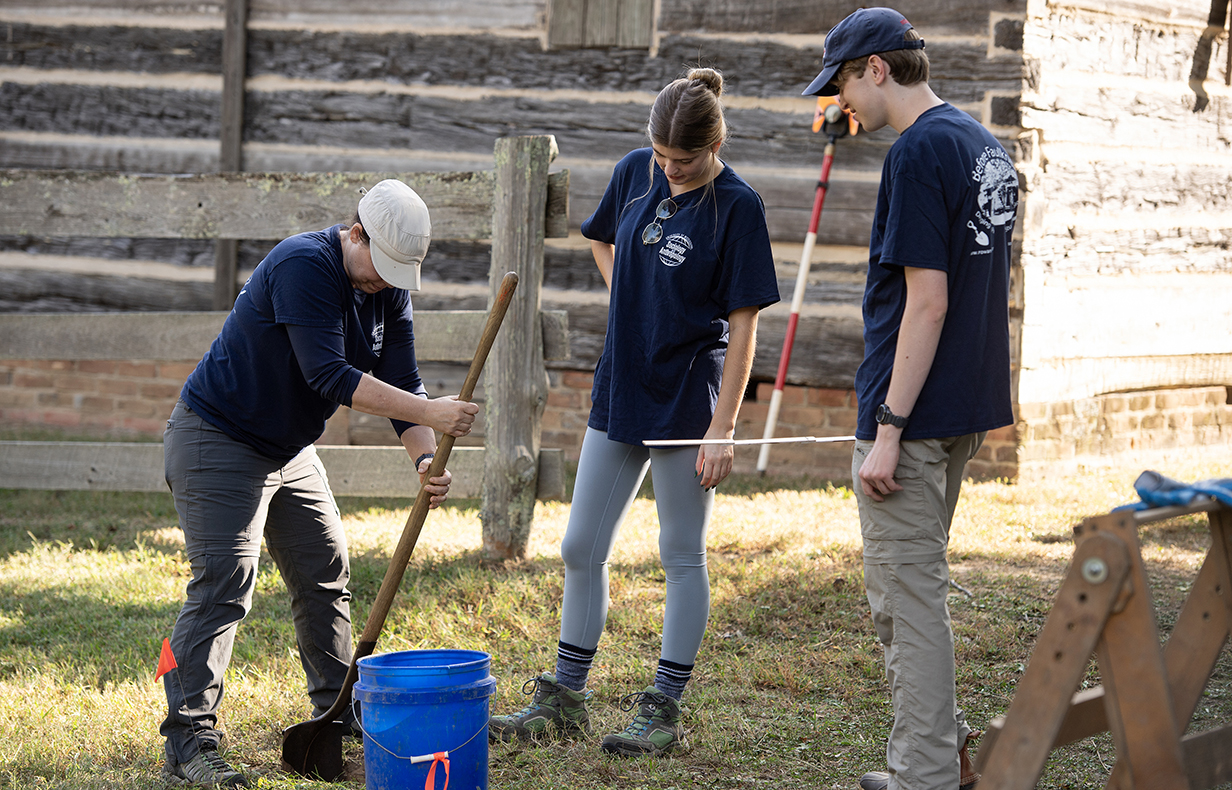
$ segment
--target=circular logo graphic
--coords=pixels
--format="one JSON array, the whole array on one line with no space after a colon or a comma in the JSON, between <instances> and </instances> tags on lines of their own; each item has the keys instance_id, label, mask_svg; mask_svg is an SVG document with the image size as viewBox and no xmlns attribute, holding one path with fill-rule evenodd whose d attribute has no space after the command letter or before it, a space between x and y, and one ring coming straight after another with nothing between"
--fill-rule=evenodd
<instances>
[{"instance_id":1,"label":"circular logo graphic","mask_svg":"<svg viewBox=\"0 0 1232 790\"><path fill-rule=\"evenodd\" d=\"M669 267L677 267L684 263L688 252L693 249L693 245L688 236L681 234L672 234L665 239L659 250L660 262Z\"/></svg>"}]
</instances>

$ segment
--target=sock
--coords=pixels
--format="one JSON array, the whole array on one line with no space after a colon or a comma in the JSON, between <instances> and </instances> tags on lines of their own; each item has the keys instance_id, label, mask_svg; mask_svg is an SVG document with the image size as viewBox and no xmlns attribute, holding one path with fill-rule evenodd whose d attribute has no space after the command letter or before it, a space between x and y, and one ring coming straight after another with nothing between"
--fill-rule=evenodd
<instances>
[{"instance_id":1,"label":"sock","mask_svg":"<svg viewBox=\"0 0 1232 790\"><path fill-rule=\"evenodd\" d=\"M654 684L660 691L678 701L682 698L684 689L691 677L694 665L684 665L660 658Z\"/></svg>"},{"instance_id":2,"label":"sock","mask_svg":"<svg viewBox=\"0 0 1232 790\"><path fill-rule=\"evenodd\" d=\"M587 680L597 649L587 649L568 644L562 641L558 643L558 654L556 668L556 677L558 684L575 691L581 691L585 689Z\"/></svg>"}]
</instances>

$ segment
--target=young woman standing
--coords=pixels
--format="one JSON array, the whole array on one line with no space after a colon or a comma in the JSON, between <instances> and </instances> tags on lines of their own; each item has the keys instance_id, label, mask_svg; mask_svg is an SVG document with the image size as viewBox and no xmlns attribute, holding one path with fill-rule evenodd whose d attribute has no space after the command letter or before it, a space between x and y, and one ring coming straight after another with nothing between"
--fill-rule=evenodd
<instances>
[{"instance_id":1,"label":"young woman standing","mask_svg":"<svg viewBox=\"0 0 1232 790\"><path fill-rule=\"evenodd\" d=\"M604 349L595 371L590 418L582 447L568 527L561 548L566 570L556 671L529 680L524 689L534 700L521 712L491 718L491 739L590 732L586 685L608 610L608 562L619 528L649 467L660 521L660 554L667 581L661 653L653 685L624 698L624 710L640 707L628 729L602 738L604 751L627 755L667 753L685 743L680 701L699 651L709 612L706 536L716 486L732 471L733 447L717 445L656 449L643 446L643 439L731 439L753 359L758 311L780 300L762 202L757 193L717 156L728 134L720 101L724 80L715 69L694 69L664 88L654 102L647 129L652 146L631 152L618 163L600 205L581 227L611 294Z\"/></svg>"}]
</instances>

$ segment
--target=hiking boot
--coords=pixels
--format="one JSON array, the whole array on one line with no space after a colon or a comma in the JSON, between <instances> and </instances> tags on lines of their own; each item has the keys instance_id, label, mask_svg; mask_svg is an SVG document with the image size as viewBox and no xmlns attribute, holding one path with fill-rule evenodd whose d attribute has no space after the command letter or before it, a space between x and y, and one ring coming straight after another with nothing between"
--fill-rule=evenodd
<instances>
[{"instance_id":1,"label":"hiking boot","mask_svg":"<svg viewBox=\"0 0 1232 790\"><path fill-rule=\"evenodd\" d=\"M229 765L215 749L207 748L185 763L174 763L170 757L164 764L163 773L165 779L170 783L178 785L189 785L207 787L249 787L250 783L244 776Z\"/></svg>"},{"instance_id":2,"label":"hiking boot","mask_svg":"<svg viewBox=\"0 0 1232 790\"><path fill-rule=\"evenodd\" d=\"M979 738L984 733L976 730L969 732L959 753L960 763L960 781L959 790L973 790L981 775L976 773L968 753L968 745ZM859 781L860 790L887 790L889 782L889 776L887 772L876 771L864 774Z\"/></svg>"},{"instance_id":3,"label":"hiking boot","mask_svg":"<svg viewBox=\"0 0 1232 790\"><path fill-rule=\"evenodd\" d=\"M628 695L621 700L621 709L628 712L636 705L641 705L632 723L622 732L604 736L600 746L605 752L627 756L654 755L666 754L677 748L687 748L684 729L681 723L681 707L680 702L662 693L653 685L643 691Z\"/></svg>"},{"instance_id":4,"label":"hiking boot","mask_svg":"<svg viewBox=\"0 0 1232 790\"><path fill-rule=\"evenodd\" d=\"M489 719L489 740L507 742L515 738L531 740L544 735L590 734L591 730L586 704L593 694L589 691L575 691L558 684L554 675L546 672L528 680L521 689L524 694L534 694L532 703L516 714L493 716Z\"/></svg>"}]
</instances>

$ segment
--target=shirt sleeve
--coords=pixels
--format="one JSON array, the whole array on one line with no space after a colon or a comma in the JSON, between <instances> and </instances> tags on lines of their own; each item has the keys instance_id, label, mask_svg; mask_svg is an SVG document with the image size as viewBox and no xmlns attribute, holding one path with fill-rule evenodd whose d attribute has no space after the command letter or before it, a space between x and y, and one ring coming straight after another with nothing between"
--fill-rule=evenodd
<instances>
[{"instance_id":1,"label":"shirt sleeve","mask_svg":"<svg viewBox=\"0 0 1232 790\"><path fill-rule=\"evenodd\" d=\"M629 190L629 184L631 180L631 169L639 166L648 167L649 160L640 164L634 161L639 153L635 151L617 163L600 203L591 216L582 223L580 229L585 238L607 244L615 244L620 218Z\"/></svg>"},{"instance_id":2,"label":"shirt sleeve","mask_svg":"<svg viewBox=\"0 0 1232 790\"><path fill-rule=\"evenodd\" d=\"M345 360L345 338L340 324L332 327L310 326L290 323L285 326L299 368L310 388L323 398L350 407L352 396L363 374Z\"/></svg>"},{"instance_id":3,"label":"shirt sleeve","mask_svg":"<svg viewBox=\"0 0 1232 790\"><path fill-rule=\"evenodd\" d=\"M888 199L884 236L880 257L880 264L902 267L925 268L948 271L950 255L950 222L943 191L938 183L930 179L923 179L908 169L901 169L893 177Z\"/></svg>"},{"instance_id":4,"label":"shirt sleeve","mask_svg":"<svg viewBox=\"0 0 1232 790\"><path fill-rule=\"evenodd\" d=\"M742 227L733 229L740 236L727 242L722 251L722 267L714 298L728 313L744 307L755 306L763 309L779 301L780 297L772 250L764 215L764 207L757 195L753 195L733 213L742 218Z\"/></svg>"},{"instance_id":5,"label":"shirt sleeve","mask_svg":"<svg viewBox=\"0 0 1232 790\"><path fill-rule=\"evenodd\" d=\"M321 255L299 254L280 261L268 278L269 297L277 323L319 327L342 327L345 298L350 293L349 283L343 292L336 273Z\"/></svg>"},{"instance_id":6,"label":"shirt sleeve","mask_svg":"<svg viewBox=\"0 0 1232 790\"><path fill-rule=\"evenodd\" d=\"M414 343L413 316L409 293L401 290L390 291L390 300L387 305L381 356L372 373L377 379L410 393L427 398L427 391L418 369ZM399 437L415 423L391 419L391 424Z\"/></svg>"}]
</instances>

